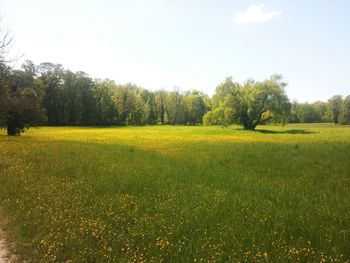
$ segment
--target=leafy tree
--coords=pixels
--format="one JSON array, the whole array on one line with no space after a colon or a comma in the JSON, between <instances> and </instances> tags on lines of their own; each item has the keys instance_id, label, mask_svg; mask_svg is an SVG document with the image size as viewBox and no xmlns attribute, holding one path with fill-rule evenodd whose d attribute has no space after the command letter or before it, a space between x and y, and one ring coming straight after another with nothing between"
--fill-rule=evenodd
<instances>
[{"instance_id":1,"label":"leafy tree","mask_svg":"<svg viewBox=\"0 0 350 263\"><path fill-rule=\"evenodd\" d=\"M343 125L349 125L350 123L350 95L346 97L345 98L343 101L341 110L339 118L339 123Z\"/></svg>"},{"instance_id":2,"label":"leafy tree","mask_svg":"<svg viewBox=\"0 0 350 263\"><path fill-rule=\"evenodd\" d=\"M340 95L336 95L329 99L328 102L328 109L327 113L330 119L336 124L340 123L339 122L339 116L341 112L342 104L343 103L342 98Z\"/></svg>"},{"instance_id":3,"label":"leafy tree","mask_svg":"<svg viewBox=\"0 0 350 263\"><path fill-rule=\"evenodd\" d=\"M80 125L82 106L81 93L77 86L77 75L70 71L66 71L63 75L63 83L62 88L63 104L64 102L63 109L64 116L63 123L65 125Z\"/></svg>"},{"instance_id":4,"label":"leafy tree","mask_svg":"<svg viewBox=\"0 0 350 263\"><path fill-rule=\"evenodd\" d=\"M81 113L80 120L80 124L83 125L94 125L96 122L96 109L95 105L96 105L94 94L94 86L95 84L93 80L85 73L80 71L76 73L76 84L78 89L79 89L81 104L80 115Z\"/></svg>"},{"instance_id":5,"label":"leafy tree","mask_svg":"<svg viewBox=\"0 0 350 263\"><path fill-rule=\"evenodd\" d=\"M298 120L302 123L314 123L321 122L321 117L312 104L306 103L302 103L304 104L298 104L297 109L297 116Z\"/></svg>"},{"instance_id":6,"label":"leafy tree","mask_svg":"<svg viewBox=\"0 0 350 263\"><path fill-rule=\"evenodd\" d=\"M115 101L119 116L119 120L120 124L124 125L133 124L134 122L134 118L136 99L136 91L137 87L136 86L129 83L130 84L123 85L119 85L115 88L114 101Z\"/></svg>"},{"instance_id":7,"label":"leafy tree","mask_svg":"<svg viewBox=\"0 0 350 263\"><path fill-rule=\"evenodd\" d=\"M242 100L241 93L241 87L239 83L233 82L232 78L228 77L221 83L216 87L216 91L210 103L211 110L203 117L203 121L205 125L221 125L226 126L233 123L239 123L238 118L239 114L236 110L243 106L241 104Z\"/></svg>"},{"instance_id":8,"label":"leafy tree","mask_svg":"<svg viewBox=\"0 0 350 263\"><path fill-rule=\"evenodd\" d=\"M187 124L194 125L202 123L202 120L204 115L206 111L206 107L204 99L202 94L201 94L197 91L193 91L190 93L184 98L185 102L187 117Z\"/></svg>"},{"instance_id":9,"label":"leafy tree","mask_svg":"<svg viewBox=\"0 0 350 263\"><path fill-rule=\"evenodd\" d=\"M117 124L118 113L115 105L115 101L113 100L114 92L116 85L113 81L107 79L105 80L96 80L95 85L93 89L93 93L95 105L95 120L94 124L99 125L110 125Z\"/></svg>"},{"instance_id":10,"label":"leafy tree","mask_svg":"<svg viewBox=\"0 0 350 263\"><path fill-rule=\"evenodd\" d=\"M254 130L259 125L265 124L272 119L276 122L286 123L290 114L291 105L284 91L285 83L283 83L280 75L273 75L270 79L262 82L256 82L252 80L247 80L242 86L237 83L234 83L231 78L227 78L224 82L219 85L217 89L217 93L214 97L215 102L213 110L214 112L205 117L205 122L208 124L218 124L227 125L233 123L238 123L243 125L244 129Z\"/></svg>"},{"instance_id":11,"label":"leafy tree","mask_svg":"<svg viewBox=\"0 0 350 263\"><path fill-rule=\"evenodd\" d=\"M136 115L138 116L138 121L135 122L138 124L146 125L151 124L156 124L156 110L155 97L154 93L142 88L137 89L136 111Z\"/></svg>"},{"instance_id":12,"label":"leafy tree","mask_svg":"<svg viewBox=\"0 0 350 263\"><path fill-rule=\"evenodd\" d=\"M0 63L0 127L1 127L5 126L5 122L7 115L8 105L7 101L8 91L8 86L9 68L4 64Z\"/></svg>"},{"instance_id":13,"label":"leafy tree","mask_svg":"<svg viewBox=\"0 0 350 263\"><path fill-rule=\"evenodd\" d=\"M168 124L175 125L181 122L182 115L183 111L182 112L183 102L183 97L180 93L179 91L174 91L168 93L165 100L165 107L166 119Z\"/></svg>"},{"instance_id":14,"label":"leafy tree","mask_svg":"<svg viewBox=\"0 0 350 263\"><path fill-rule=\"evenodd\" d=\"M326 102L318 101L312 104L312 105L314 109L317 113L318 117L319 118L317 122L329 122L326 112L327 112L327 104Z\"/></svg>"},{"instance_id":15,"label":"leafy tree","mask_svg":"<svg viewBox=\"0 0 350 263\"><path fill-rule=\"evenodd\" d=\"M7 135L19 135L26 128L37 125L44 121L44 115L40 105L40 101L36 91L33 87L33 79L31 83L24 79L25 72L21 71L12 71L7 77L7 82L4 87L4 91L1 95L2 108L1 115L2 122L7 126Z\"/></svg>"},{"instance_id":16,"label":"leafy tree","mask_svg":"<svg viewBox=\"0 0 350 263\"><path fill-rule=\"evenodd\" d=\"M46 62L39 65L38 69L40 77L38 78L42 81L44 90L44 95L42 100L42 104L45 108L48 120L48 125L52 126L57 125L63 125L65 120L64 113L64 107L63 84L63 80L64 70L62 65L49 63Z\"/></svg>"},{"instance_id":17,"label":"leafy tree","mask_svg":"<svg viewBox=\"0 0 350 263\"><path fill-rule=\"evenodd\" d=\"M329 119L327 113L327 103L319 101L318 101L314 103L301 103L293 102L291 108L291 116L289 120L289 122L294 123L314 123L329 122Z\"/></svg>"},{"instance_id":18,"label":"leafy tree","mask_svg":"<svg viewBox=\"0 0 350 263\"><path fill-rule=\"evenodd\" d=\"M94 124L94 117L93 112L95 104L93 93L93 86L94 84L92 80L87 74L83 72L79 72L75 73L68 70L63 73L62 80L63 82L62 87L63 109L64 109L63 116L63 125L85 125Z\"/></svg>"},{"instance_id":19,"label":"leafy tree","mask_svg":"<svg viewBox=\"0 0 350 263\"><path fill-rule=\"evenodd\" d=\"M213 96L212 103L212 107L216 108L225 100L228 95L237 96L238 94L238 92L241 87L239 83L233 82L232 77L227 77L223 82L219 84L216 88L215 94Z\"/></svg>"},{"instance_id":20,"label":"leafy tree","mask_svg":"<svg viewBox=\"0 0 350 263\"><path fill-rule=\"evenodd\" d=\"M157 123L162 125L165 124L165 103L167 95L167 94L164 90L160 90L160 91L155 92L156 114L157 112Z\"/></svg>"},{"instance_id":21,"label":"leafy tree","mask_svg":"<svg viewBox=\"0 0 350 263\"><path fill-rule=\"evenodd\" d=\"M298 101L293 101L291 104L291 113L289 119L289 123L299 123L300 121L298 117L298 105L300 105L296 102Z\"/></svg>"}]
</instances>

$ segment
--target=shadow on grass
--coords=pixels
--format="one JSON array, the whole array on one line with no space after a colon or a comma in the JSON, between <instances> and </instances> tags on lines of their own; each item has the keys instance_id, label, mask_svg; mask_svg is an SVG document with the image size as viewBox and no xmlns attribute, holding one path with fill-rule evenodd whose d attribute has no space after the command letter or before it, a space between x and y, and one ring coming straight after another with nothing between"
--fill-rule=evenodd
<instances>
[{"instance_id":1,"label":"shadow on grass","mask_svg":"<svg viewBox=\"0 0 350 263\"><path fill-rule=\"evenodd\" d=\"M314 134L315 132L305 130L301 129L295 129L280 131L268 130L262 129L258 129L260 130L255 130L253 131L265 134Z\"/></svg>"}]
</instances>

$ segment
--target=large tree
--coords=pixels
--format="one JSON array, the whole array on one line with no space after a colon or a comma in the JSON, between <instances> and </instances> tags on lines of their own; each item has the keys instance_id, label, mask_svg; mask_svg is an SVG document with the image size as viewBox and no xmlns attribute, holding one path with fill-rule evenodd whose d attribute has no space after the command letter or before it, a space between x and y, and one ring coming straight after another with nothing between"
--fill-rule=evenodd
<instances>
[{"instance_id":1,"label":"large tree","mask_svg":"<svg viewBox=\"0 0 350 263\"><path fill-rule=\"evenodd\" d=\"M162 90L160 90L155 92L155 98L157 117L157 123L161 125L165 124L165 103L167 95L166 91Z\"/></svg>"},{"instance_id":2,"label":"large tree","mask_svg":"<svg viewBox=\"0 0 350 263\"><path fill-rule=\"evenodd\" d=\"M339 122L339 118L341 111L343 101L342 100L342 96L340 95L336 95L329 99L328 102L328 115L331 120L336 124L340 123Z\"/></svg>"},{"instance_id":3,"label":"large tree","mask_svg":"<svg viewBox=\"0 0 350 263\"><path fill-rule=\"evenodd\" d=\"M313 104L306 103L302 103L297 105L297 117L300 123L314 123L321 122L322 117L316 110Z\"/></svg>"},{"instance_id":4,"label":"large tree","mask_svg":"<svg viewBox=\"0 0 350 263\"><path fill-rule=\"evenodd\" d=\"M19 135L26 128L42 123L45 117L44 116L43 111L40 106L40 102L38 94L34 88L34 79L25 79L27 73L19 70L17 71L11 71L7 76L7 81L4 87L4 91L1 95L3 108L1 111L2 119L7 129L8 135Z\"/></svg>"},{"instance_id":5,"label":"large tree","mask_svg":"<svg viewBox=\"0 0 350 263\"><path fill-rule=\"evenodd\" d=\"M207 124L219 124L226 125L234 123L238 123L243 125L244 129L254 130L259 125L265 124L269 121L272 121L282 123L286 123L290 114L291 104L287 96L284 91L285 84L280 75L274 75L269 79L261 82L257 82L253 80L248 80L242 85L233 82L231 78L228 78L217 87L217 92L214 97L215 102L214 103L213 111L208 113L204 119Z\"/></svg>"},{"instance_id":6,"label":"large tree","mask_svg":"<svg viewBox=\"0 0 350 263\"><path fill-rule=\"evenodd\" d=\"M202 123L203 115L205 114L206 108L206 107L204 99L204 95L197 91L192 91L192 92L186 95L184 99L186 109L185 109L187 117L186 124L193 125L194 125Z\"/></svg>"},{"instance_id":7,"label":"large tree","mask_svg":"<svg viewBox=\"0 0 350 263\"><path fill-rule=\"evenodd\" d=\"M165 107L166 119L168 124L175 125L180 123L182 118L183 118L183 95L178 90L174 90L176 91L169 92L166 97L165 102Z\"/></svg>"},{"instance_id":8,"label":"large tree","mask_svg":"<svg viewBox=\"0 0 350 263\"><path fill-rule=\"evenodd\" d=\"M5 121L7 114L7 108L8 110L7 101L8 85L7 81L9 73L9 70L4 64L0 63L0 127L6 126L5 125Z\"/></svg>"},{"instance_id":9,"label":"large tree","mask_svg":"<svg viewBox=\"0 0 350 263\"><path fill-rule=\"evenodd\" d=\"M139 88L137 92L136 107L136 114L137 118L136 123L139 125L143 125L156 124L157 119L156 118L156 108L155 97L154 93L149 91L149 90L141 88Z\"/></svg>"},{"instance_id":10,"label":"large tree","mask_svg":"<svg viewBox=\"0 0 350 263\"><path fill-rule=\"evenodd\" d=\"M117 85L115 89L114 99L119 116L119 123L123 125L134 124L136 97L136 92L137 88L135 85L128 83L129 84L121 85Z\"/></svg>"},{"instance_id":11,"label":"large tree","mask_svg":"<svg viewBox=\"0 0 350 263\"><path fill-rule=\"evenodd\" d=\"M45 108L48 119L48 125L53 126L60 125L64 125L64 108L63 87L62 89L64 70L61 64L55 64L46 62L39 65L39 69L38 69L40 77L39 77L43 84L44 88L44 95L42 100L42 104Z\"/></svg>"},{"instance_id":12,"label":"large tree","mask_svg":"<svg viewBox=\"0 0 350 263\"><path fill-rule=\"evenodd\" d=\"M100 125L110 125L117 124L117 119L118 115L115 103L113 100L113 94L116 84L110 80L106 79L104 80L95 80L95 84L93 92L95 101L95 123L93 124Z\"/></svg>"},{"instance_id":13,"label":"large tree","mask_svg":"<svg viewBox=\"0 0 350 263\"><path fill-rule=\"evenodd\" d=\"M343 125L349 125L350 123L350 95L348 95L343 101L340 114L339 117L339 123Z\"/></svg>"},{"instance_id":14,"label":"large tree","mask_svg":"<svg viewBox=\"0 0 350 263\"><path fill-rule=\"evenodd\" d=\"M29 63L27 63L27 67L23 67L24 70L12 70L8 65L10 61L7 56L11 40L8 34L3 32L0 27L0 125L6 126L8 135L19 135L27 127L38 124L43 120L43 113L40 106L40 97L38 93L38 84L35 80L33 71L29 70Z\"/></svg>"}]
</instances>

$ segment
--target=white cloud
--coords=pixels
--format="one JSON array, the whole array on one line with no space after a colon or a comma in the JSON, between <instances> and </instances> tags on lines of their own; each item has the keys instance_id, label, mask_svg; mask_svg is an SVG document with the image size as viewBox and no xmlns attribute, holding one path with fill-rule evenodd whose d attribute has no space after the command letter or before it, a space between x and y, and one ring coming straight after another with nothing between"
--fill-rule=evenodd
<instances>
[{"instance_id":1,"label":"white cloud","mask_svg":"<svg viewBox=\"0 0 350 263\"><path fill-rule=\"evenodd\" d=\"M279 16L282 12L283 11L271 11L265 10L264 4L260 4L258 5L250 5L245 11L241 11L234 17L232 19L235 23L239 24L258 23L263 22L275 17Z\"/></svg>"}]
</instances>

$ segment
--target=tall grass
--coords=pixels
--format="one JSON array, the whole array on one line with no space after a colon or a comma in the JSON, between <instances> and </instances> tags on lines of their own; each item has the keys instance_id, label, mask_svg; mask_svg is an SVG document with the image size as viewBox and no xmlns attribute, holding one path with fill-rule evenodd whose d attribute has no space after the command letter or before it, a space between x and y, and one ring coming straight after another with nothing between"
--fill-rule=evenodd
<instances>
[{"instance_id":1,"label":"tall grass","mask_svg":"<svg viewBox=\"0 0 350 263\"><path fill-rule=\"evenodd\" d=\"M215 127L165 127L83 128L45 128L31 129L19 137L9 138L2 132L0 136L0 204L7 212L12 222L9 235L17 244L17 252L29 261L36 262L159 262L228 262L248 261L263 262L344 262L350 259L350 127L338 127L327 125L290 125L283 128L268 126L259 131L245 131L235 126L227 128Z\"/></svg>"}]
</instances>

